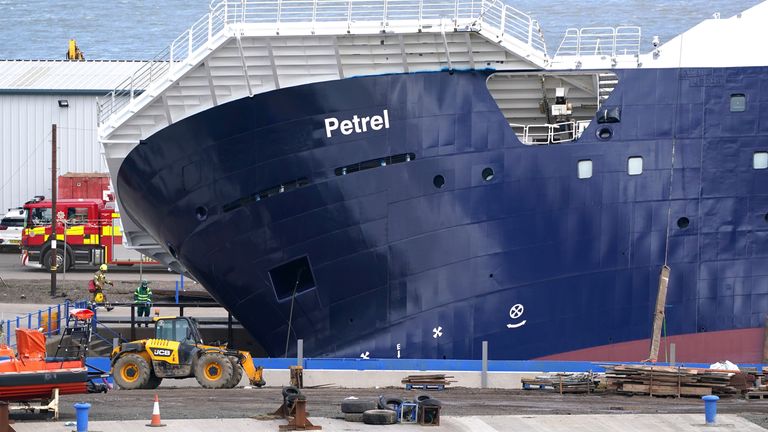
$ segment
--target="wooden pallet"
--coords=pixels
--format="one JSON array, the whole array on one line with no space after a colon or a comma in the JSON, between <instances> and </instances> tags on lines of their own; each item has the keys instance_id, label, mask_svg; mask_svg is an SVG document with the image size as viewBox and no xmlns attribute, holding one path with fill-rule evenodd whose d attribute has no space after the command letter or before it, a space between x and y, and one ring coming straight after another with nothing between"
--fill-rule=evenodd
<instances>
[{"instance_id":1,"label":"wooden pallet","mask_svg":"<svg viewBox=\"0 0 768 432\"><path fill-rule=\"evenodd\" d=\"M408 390L418 389L427 390L436 390L441 391L445 389L445 385L443 384L405 384L405 389Z\"/></svg>"},{"instance_id":2,"label":"wooden pallet","mask_svg":"<svg viewBox=\"0 0 768 432\"><path fill-rule=\"evenodd\" d=\"M768 391L750 391L744 394L745 399L764 399L768 398Z\"/></svg>"},{"instance_id":3,"label":"wooden pallet","mask_svg":"<svg viewBox=\"0 0 768 432\"><path fill-rule=\"evenodd\" d=\"M736 388L732 386L732 378L735 372L677 367L637 365L605 365L606 373L606 384L608 389L627 394L643 394L657 396L689 396L698 397L715 393L736 393Z\"/></svg>"}]
</instances>

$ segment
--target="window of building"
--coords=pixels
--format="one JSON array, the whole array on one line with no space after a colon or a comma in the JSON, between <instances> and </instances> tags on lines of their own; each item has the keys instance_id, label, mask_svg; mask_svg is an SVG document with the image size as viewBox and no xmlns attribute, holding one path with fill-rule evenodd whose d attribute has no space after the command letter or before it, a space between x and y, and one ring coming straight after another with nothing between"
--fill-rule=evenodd
<instances>
[{"instance_id":1,"label":"window of building","mask_svg":"<svg viewBox=\"0 0 768 432\"><path fill-rule=\"evenodd\" d=\"M753 156L753 169L768 169L768 152L755 152Z\"/></svg>"},{"instance_id":2,"label":"window of building","mask_svg":"<svg viewBox=\"0 0 768 432\"><path fill-rule=\"evenodd\" d=\"M580 179L587 179L593 177L593 164L592 160L580 160L577 165L578 177Z\"/></svg>"},{"instance_id":3,"label":"window of building","mask_svg":"<svg viewBox=\"0 0 768 432\"><path fill-rule=\"evenodd\" d=\"M744 112L746 109L746 96L743 94L732 94L730 100L730 112Z\"/></svg>"},{"instance_id":4,"label":"window of building","mask_svg":"<svg viewBox=\"0 0 768 432\"><path fill-rule=\"evenodd\" d=\"M629 157L628 160L628 175L638 175L642 174L643 170L643 157Z\"/></svg>"}]
</instances>

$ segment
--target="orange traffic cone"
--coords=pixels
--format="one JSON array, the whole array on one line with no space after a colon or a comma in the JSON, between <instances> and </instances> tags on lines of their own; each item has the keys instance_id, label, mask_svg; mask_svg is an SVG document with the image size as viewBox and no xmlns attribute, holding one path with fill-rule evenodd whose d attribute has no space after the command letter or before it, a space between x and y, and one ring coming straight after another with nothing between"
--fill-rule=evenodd
<instances>
[{"instance_id":1,"label":"orange traffic cone","mask_svg":"<svg viewBox=\"0 0 768 432\"><path fill-rule=\"evenodd\" d=\"M159 399L156 393L151 419L151 423L146 426L151 427L163 427L167 425L161 423L160 411L159 406Z\"/></svg>"}]
</instances>

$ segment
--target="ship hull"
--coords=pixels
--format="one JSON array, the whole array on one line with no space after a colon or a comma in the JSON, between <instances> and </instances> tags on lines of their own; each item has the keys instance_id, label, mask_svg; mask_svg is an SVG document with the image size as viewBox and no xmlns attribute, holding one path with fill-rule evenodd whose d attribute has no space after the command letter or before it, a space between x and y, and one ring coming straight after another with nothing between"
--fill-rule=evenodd
<instances>
[{"instance_id":1,"label":"ship hull","mask_svg":"<svg viewBox=\"0 0 768 432\"><path fill-rule=\"evenodd\" d=\"M620 83L604 106L622 107L622 121L604 126L594 120L578 141L554 145L524 146L510 128L485 84L489 72L448 72L361 77L281 89L220 105L171 125L142 141L125 159L116 179L123 212L154 237L247 328L270 356L292 355L297 338L303 339L306 356L425 358L480 358L482 341L489 341L491 359L561 358L596 360L641 360L633 350L616 351L614 356L589 349L647 343L651 330L659 273L665 262L672 268L666 312L666 333L686 345L684 336L761 328L768 309L768 171L753 169L751 155L768 147L768 124L758 114L768 109L768 68L737 68L720 70L649 70L617 71ZM698 361L733 359L756 362L758 350L732 344L711 356L691 354ZM747 92L752 102L747 113L729 112L728 95ZM627 175L628 157L643 157L642 175ZM593 163L593 176L579 179L577 165L586 159ZM611 139L599 139L597 130L610 126Z\"/></svg>"}]
</instances>

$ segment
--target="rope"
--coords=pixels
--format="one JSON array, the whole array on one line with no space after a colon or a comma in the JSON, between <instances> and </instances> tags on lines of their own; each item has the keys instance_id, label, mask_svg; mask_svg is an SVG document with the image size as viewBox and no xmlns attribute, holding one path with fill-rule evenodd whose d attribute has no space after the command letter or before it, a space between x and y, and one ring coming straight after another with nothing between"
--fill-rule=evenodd
<instances>
[{"instance_id":1,"label":"rope","mask_svg":"<svg viewBox=\"0 0 768 432\"><path fill-rule=\"evenodd\" d=\"M673 131L672 146L671 158L670 177L669 187L668 204L668 209L665 239L665 247L664 266L668 266L669 246L670 236L671 214L671 210L673 187L673 182L675 161L676 139ZM673 128L674 131L674 125Z\"/></svg>"},{"instance_id":2,"label":"rope","mask_svg":"<svg viewBox=\"0 0 768 432\"><path fill-rule=\"evenodd\" d=\"M285 358L288 358L288 353L289 347L293 313L296 293L302 272L303 272L304 268L302 267L297 274L296 280L292 295L290 311L289 316L287 333L286 337Z\"/></svg>"}]
</instances>

